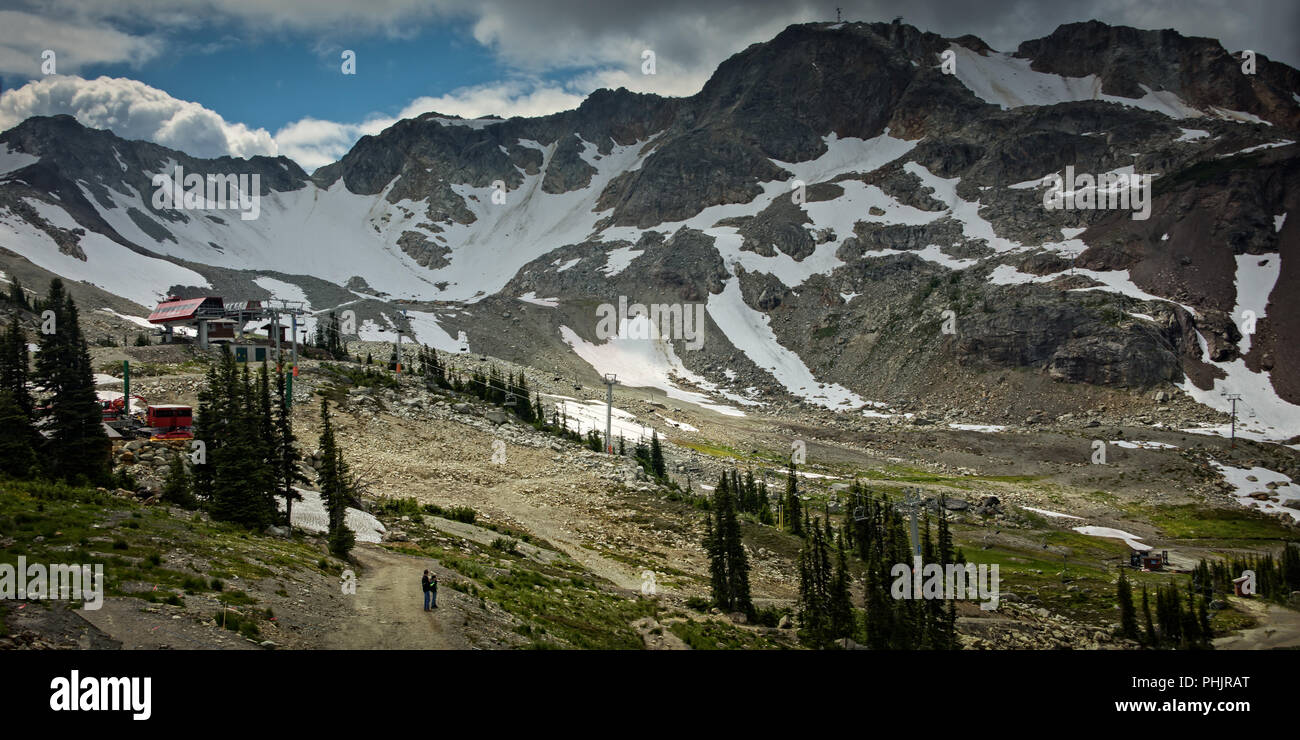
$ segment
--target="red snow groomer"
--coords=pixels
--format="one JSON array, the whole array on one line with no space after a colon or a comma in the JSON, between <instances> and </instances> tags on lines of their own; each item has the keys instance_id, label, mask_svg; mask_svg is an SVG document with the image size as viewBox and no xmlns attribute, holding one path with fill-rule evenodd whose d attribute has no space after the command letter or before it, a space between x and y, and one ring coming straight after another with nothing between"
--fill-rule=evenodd
<instances>
[{"instance_id":1,"label":"red snow groomer","mask_svg":"<svg viewBox=\"0 0 1300 740\"><path fill-rule=\"evenodd\" d=\"M189 405L166 404L148 405L146 412L146 426L152 440L187 440L193 438L193 414L192 409Z\"/></svg>"},{"instance_id":2,"label":"red snow groomer","mask_svg":"<svg viewBox=\"0 0 1300 740\"><path fill-rule=\"evenodd\" d=\"M139 411L128 413L125 397L101 399L103 421L125 437L146 438L153 440L185 440L193 438L193 414L191 406L175 404L149 404L140 396L133 396L131 400L141 402L133 405L138 409L141 405L145 406L143 415Z\"/></svg>"}]
</instances>

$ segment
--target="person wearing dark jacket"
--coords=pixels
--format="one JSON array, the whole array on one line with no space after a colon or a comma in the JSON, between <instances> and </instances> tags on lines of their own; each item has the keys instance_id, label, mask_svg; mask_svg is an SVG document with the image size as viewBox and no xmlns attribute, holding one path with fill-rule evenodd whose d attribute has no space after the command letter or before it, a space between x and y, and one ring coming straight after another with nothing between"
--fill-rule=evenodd
<instances>
[{"instance_id":1,"label":"person wearing dark jacket","mask_svg":"<svg viewBox=\"0 0 1300 740\"><path fill-rule=\"evenodd\" d=\"M429 586L431 594L432 608L437 609L437 595L438 581L436 573L430 573Z\"/></svg>"},{"instance_id":2,"label":"person wearing dark jacket","mask_svg":"<svg viewBox=\"0 0 1300 740\"><path fill-rule=\"evenodd\" d=\"M421 580L422 588L424 596L424 610L429 612L430 608L431 597L435 594L431 590L431 585L430 572L426 569L423 574Z\"/></svg>"}]
</instances>

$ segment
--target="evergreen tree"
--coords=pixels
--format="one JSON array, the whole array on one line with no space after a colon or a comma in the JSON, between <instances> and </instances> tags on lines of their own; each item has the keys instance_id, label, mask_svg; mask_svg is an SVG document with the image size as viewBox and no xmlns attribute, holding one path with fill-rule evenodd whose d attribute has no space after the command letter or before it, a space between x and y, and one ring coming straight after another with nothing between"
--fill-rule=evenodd
<instances>
[{"instance_id":1,"label":"evergreen tree","mask_svg":"<svg viewBox=\"0 0 1300 740\"><path fill-rule=\"evenodd\" d=\"M35 382L51 395L45 415L49 437L44 458L52 475L68 480L83 478L92 482L106 482L109 476L111 445L103 428L102 411L95 388L89 352L80 328L77 309L71 297L65 293L62 282L56 277L51 283L49 292L39 309L54 313L53 332L41 334L34 378Z\"/></svg>"},{"instance_id":2,"label":"evergreen tree","mask_svg":"<svg viewBox=\"0 0 1300 740\"><path fill-rule=\"evenodd\" d=\"M1208 614L1208 607L1207 603L1208 599L1202 597L1199 601L1197 617L1201 638L1201 647L1205 649L1212 649L1213 631Z\"/></svg>"},{"instance_id":3,"label":"evergreen tree","mask_svg":"<svg viewBox=\"0 0 1300 740\"><path fill-rule=\"evenodd\" d=\"M301 456L296 446L296 438L292 429L292 422L286 385L286 376L282 369L277 368L276 377L276 399L274 425L274 486L276 495L285 500L284 524L289 525L292 520L292 507L294 502L303 498L294 485L308 482L297 466Z\"/></svg>"},{"instance_id":4,"label":"evergreen tree","mask_svg":"<svg viewBox=\"0 0 1300 740\"><path fill-rule=\"evenodd\" d=\"M1123 570L1121 570L1117 587L1117 597L1120 614L1120 624L1119 633L1126 638L1134 640L1140 639L1136 613L1133 601L1131 586Z\"/></svg>"},{"instance_id":5,"label":"evergreen tree","mask_svg":"<svg viewBox=\"0 0 1300 740\"><path fill-rule=\"evenodd\" d=\"M800 557L800 606L799 613L800 627L799 634L802 641L814 648L830 647L834 637L831 630L830 595L831 569L826 544L820 527L810 528L810 536L805 540Z\"/></svg>"},{"instance_id":6,"label":"evergreen tree","mask_svg":"<svg viewBox=\"0 0 1300 740\"><path fill-rule=\"evenodd\" d=\"M743 545L741 528L735 510L735 501L727 475L723 473L715 490L706 525L706 535L704 546L710 562L710 582L714 602L724 611L740 611L752 617L754 613L749 582L749 565Z\"/></svg>"},{"instance_id":7,"label":"evergreen tree","mask_svg":"<svg viewBox=\"0 0 1300 740\"><path fill-rule=\"evenodd\" d=\"M1144 622L1144 641L1147 647L1154 648L1159 647L1160 643L1159 636L1154 626L1150 609L1148 593L1144 585L1142 591L1142 607Z\"/></svg>"},{"instance_id":8,"label":"evergreen tree","mask_svg":"<svg viewBox=\"0 0 1300 740\"><path fill-rule=\"evenodd\" d=\"M722 532L722 537L727 564L729 608L743 613L752 618L754 614L749 578L749 564L743 544L742 532L734 505L735 500L729 491L718 504L717 519Z\"/></svg>"},{"instance_id":9,"label":"evergreen tree","mask_svg":"<svg viewBox=\"0 0 1300 740\"><path fill-rule=\"evenodd\" d=\"M657 480L663 480L666 476L666 466L662 450L656 430L652 430L652 435L650 447L650 474Z\"/></svg>"},{"instance_id":10,"label":"evergreen tree","mask_svg":"<svg viewBox=\"0 0 1300 740\"><path fill-rule=\"evenodd\" d=\"M31 305L26 295L26 291L22 287L20 282L17 276L11 276L7 297L11 307L31 310Z\"/></svg>"},{"instance_id":11,"label":"evergreen tree","mask_svg":"<svg viewBox=\"0 0 1300 740\"><path fill-rule=\"evenodd\" d=\"M168 470L161 493L162 500L168 503L185 508L194 508L196 503L191 487L190 477L185 465L183 454L175 451L171 456L169 463Z\"/></svg>"},{"instance_id":12,"label":"evergreen tree","mask_svg":"<svg viewBox=\"0 0 1300 740\"><path fill-rule=\"evenodd\" d=\"M830 584L828 605L830 637L837 639L852 637L855 626L850 590L850 582L845 545L842 537L837 539L837 552L836 567Z\"/></svg>"},{"instance_id":13,"label":"evergreen tree","mask_svg":"<svg viewBox=\"0 0 1300 740\"><path fill-rule=\"evenodd\" d=\"M204 383L197 393L198 406L193 426L194 439L204 444L209 452L217 445L222 409L220 365L214 363L206 370ZM213 490L212 466L205 461L200 464L196 464L192 472L192 489L196 497L202 502L211 502Z\"/></svg>"},{"instance_id":14,"label":"evergreen tree","mask_svg":"<svg viewBox=\"0 0 1300 740\"><path fill-rule=\"evenodd\" d=\"M0 470L17 477L25 477L40 473L32 467L38 463L37 454L44 440L34 426L34 404L28 384L29 360L26 336L16 316L0 337L0 391L8 395L7 402L0 411L2 417L0 431Z\"/></svg>"},{"instance_id":15,"label":"evergreen tree","mask_svg":"<svg viewBox=\"0 0 1300 740\"><path fill-rule=\"evenodd\" d=\"M233 522L250 528L261 529L271 525L276 521L278 514L274 499L274 476L265 436L265 425L260 417L263 411L260 389L254 385L246 364L240 370L227 348L223 345L219 383L216 394L222 399L216 408L225 414L218 418L213 428L214 438L207 441L209 461L211 465L211 512L214 519Z\"/></svg>"},{"instance_id":16,"label":"evergreen tree","mask_svg":"<svg viewBox=\"0 0 1300 740\"><path fill-rule=\"evenodd\" d=\"M802 537L804 531L802 520L803 516L799 497L795 463L791 460L788 465L788 470L786 491L783 503L784 509L784 516L789 532Z\"/></svg>"},{"instance_id":17,"label":"evergreen tree","mask_svg":"<svg viewBox=\"0 0 1300 740\"><path fill-rule=\"evenodd\" d=\"M0 336L0 387L9 391L14 401L27 419L27 425L31 425L34 412L34 404L28 384L29 372L29 357L27 337L17 317L14 316L4 334Z\"/></svg>"},{"instance_id":18,"label":"evergreen tree","mask_svg":"<svg viewBox=\"0 0 1300 740\"><path fill-rule=\"evenodd\" d=\"M717 529L714 525L714 512L710 511L706 516L706 532L703 544L709 563L710 584L712 600L721 609L725 603L727 597L728 583L726 568L725 550Z\"/></svg>"},{"instance_id":19,"label":"evergreen tree","mask_svg":"<svg viewBox=\"0 0 1300 740\"><path fill-rule=\"evenodd\" d=\"M322 399L320 409L322 428L318 446L323 456L318 478L321 498L328 513L329 527L328 541L331 553L341 558L346 557L355 542L355 536L345 523L349 492L348 471L336 442L330 419L327 399Z\"/></svg>"},{"instance_id":20,"label":"evergreen tree","mask_svg":"<svg viewBox=\"0 0 1300 740\"><path fill-rule=\"evenodd\" d=\"M13 393L7 388L0 388L0 474L16 478L29 478L39 471L36 454L33 448L33 436L30 418L13 398Z\"/></svg>"}]
</instances>

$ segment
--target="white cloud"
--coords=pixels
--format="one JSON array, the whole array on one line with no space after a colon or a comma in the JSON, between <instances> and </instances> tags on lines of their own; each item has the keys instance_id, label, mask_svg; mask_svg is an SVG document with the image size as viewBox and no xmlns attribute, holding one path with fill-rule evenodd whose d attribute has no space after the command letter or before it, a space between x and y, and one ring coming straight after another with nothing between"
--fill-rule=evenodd
<instances>
[{"instance_id":1,"label":"white cloud","mask_svg":"<svg viewBox=\"0 0 1300 740\"><path fill-rule=\"evenodd\" d=\"M0 67L0 74L28 78L42 75L43 51L55 51L56 71L63 74L76 74L86 65L104 63L126 63L137 65L155 57L162 51L162 42L157 38L133 36L102 25L81 23L73 19L47 17L22 11L0 10Z\"/></svg>"},{"instance_id":2,"label":"white cloud","mask_svg":"<svg viewBox=\"0 0 1300 740\"><path fill-rule=\"evenodd\" d=\"M346 124L312 118L305 118L281 128L275 135L275 141L281 154L295 161L309 173L320 167L338 160L352 147L361 136L377 133L393 122L387 119L377 119L365 124Z\"/></svg>"},{"instance_id":3,"label":"white cloud","mask_svg":"<svg viewBox=\"0 0 1300 740\"><path fill-rule=\"evenodd\" d=\"M498 115L504 118L515 116L531 117L544 115L578 107L589 91L578 91L548 83L515 80L460 88L442 96L416 98L399 113L399 118L407 118L434 111L466 118L475 118L491 115Z\"/></svg>"},{"instance_id":4,"label":"white cloud","mask_svg":"<svg viewBox=\"0 0 1300 740\"><path fill-rule=\"evenodd\" d=\"M88 127L111 130L123 138L148 140L199 157L276 155L276 143L266 130L225 121L220 115L196 103L177 99L161 90L132 79L103 77L87 80L80 77L60 75L41 79L0 95L0 129L7 129L32 116L69 114Z\"/></svg>"}]
</instances>

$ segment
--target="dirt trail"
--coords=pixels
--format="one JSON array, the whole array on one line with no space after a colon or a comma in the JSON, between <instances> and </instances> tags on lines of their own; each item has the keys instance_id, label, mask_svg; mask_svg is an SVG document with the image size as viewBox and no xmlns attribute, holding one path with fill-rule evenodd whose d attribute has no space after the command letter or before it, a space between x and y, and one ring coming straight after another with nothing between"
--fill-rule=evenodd
<instances>
[{"instance_id":1,"label":"dirt trail","mask_svg":"<svg viewBox=\"0 0 1300 740\"><path fill-rule=\"evenodd\" d=\"M1214 640L1214 648L1239 650L1293 648L1300 647L1300 612L1292 609L1254 599L1232 598L1233 604L1260 620L1259 626L1241 631L1240 633Z\"/></svg>"},{"instance_id":2,"label":"dirt trail","mask_svg":"<svg viewBox=\"0 0 1300 740\"><path fill-rule=\"evenodd\" d=\"M433 565L432 561L394 553L375 545L363 544L354 548L353 555L363 568L358 573L353 605L353 612L325 642L324 647L330 649L472 649L460 626L464 620L458 592L444 586L438 590L438 610L423 612L419 584L422 571ZM445 584L446 580L440 570L439 577Z\"/></svg>"}]
</instances>

